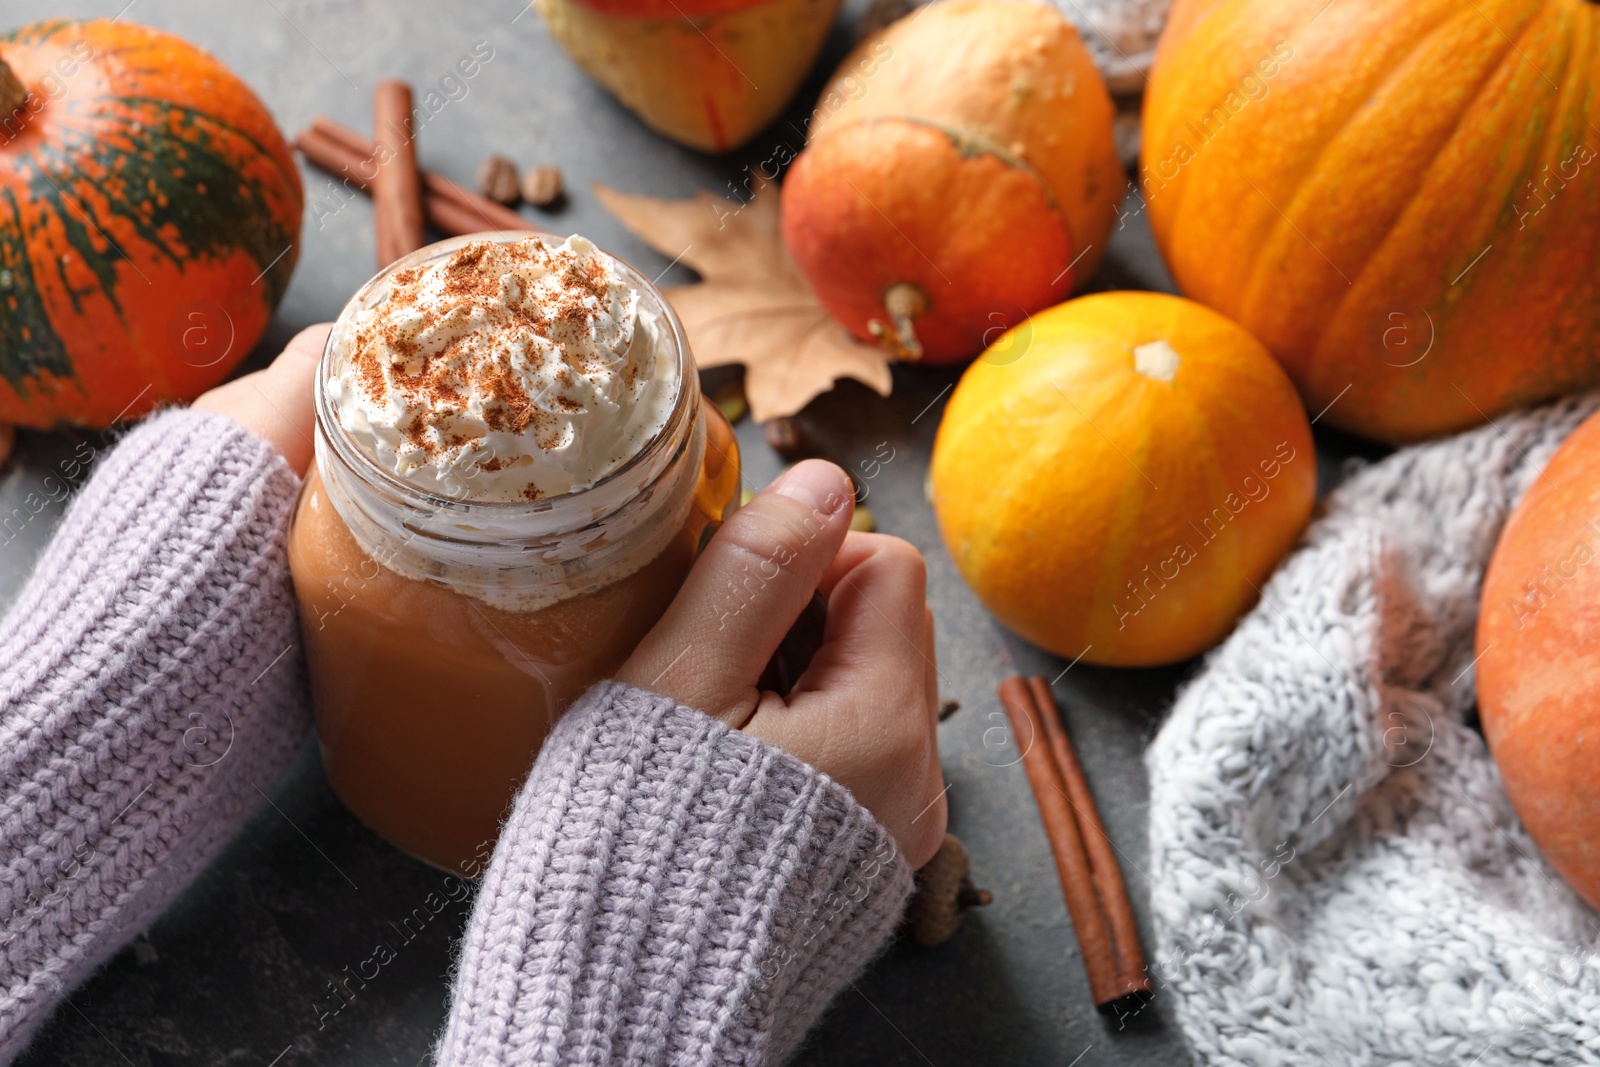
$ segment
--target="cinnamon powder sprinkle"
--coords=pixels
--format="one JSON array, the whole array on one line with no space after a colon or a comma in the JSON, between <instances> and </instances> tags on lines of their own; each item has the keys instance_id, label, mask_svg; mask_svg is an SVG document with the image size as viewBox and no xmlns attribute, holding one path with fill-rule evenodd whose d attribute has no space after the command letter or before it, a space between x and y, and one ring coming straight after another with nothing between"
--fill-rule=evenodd
<instances>
[{"instance_id":1,"label":"cinnamon powder sprinkle","mask_svg":"<svg viewBox=\"0 0 1600 1067\"><path fill-rule=\"evenodd\" d=\"M554 417L547 408L574 415L583 406L564 394L574 386L574 376L601 372L594 355L574 350L598 340L603 353L619 328L608 316L611 293L606 265L596 258L550 248L534 239L513 244L468 243L430 271L409 268L393 275L388 302L355 333L349 359L361 389L377 404L386 404L392 388L410 415L400 430L404 442L436 461L445 452L459 452L473 439L454 428L474 394L481 398L482 418L491 431L527 438L547 452L570 443L570 420ZM563 364L552 377L557 386L535 401L510 359L527 333L550 342ZM491 474L509 465L492 454L476 465ZM637 369L626 359L620 373L631 390ZM543 278L560 281L552 301L548 279L535 297L530 291ZM529 484L521 495L528 500L538 500L541 491ZM428 348L441 337L446 342L434 352ZM427 305L418 302L426 289Z\"/></svg>"}]
</instances>

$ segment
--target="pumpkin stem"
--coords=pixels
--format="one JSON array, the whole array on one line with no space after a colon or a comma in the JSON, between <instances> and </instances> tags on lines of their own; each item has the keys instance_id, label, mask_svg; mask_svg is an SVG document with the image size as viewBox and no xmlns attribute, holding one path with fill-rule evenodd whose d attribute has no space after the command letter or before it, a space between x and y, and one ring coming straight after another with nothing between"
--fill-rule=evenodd
<instances>
[{"instance_id":1,"label":"pumpkin stem","mask_svg":"<svg viewBox=\"0 0 1600 1067\"><path fill-rule=\"evenodd\" d=\"M1180 354L1165 340L1158 340L1137 346L1133 350L1136 371L1155 380L1170 381L1176 376L1182 360Z\"/></svg>"},{"instance_id":2,"label":"pumpkin stem","mask_svg":"<svg viewBox=\"0 0 1600 1067\"><path fill-rule=\"evenodd\" d=\"M868 321L868 329L876 341L891 352L896 359L908 361L920 360L924 352L914 330L914 321L929 310L929 302L924 292L912 283L901 282L890 286L884 293L884 305L893 326L875 318Z\"/></svg>"},{"instance_id":3,"label":"pumpkin stem","mask_svg":"<svg viewBox=\"0 0 1600 1067\"><path fill-rule=\"evenodd\" d=\"M24 105L30 94L28 88L16 75L4 60L0 58L0 121L8 119Z\"/></svg>"}]
</instances>

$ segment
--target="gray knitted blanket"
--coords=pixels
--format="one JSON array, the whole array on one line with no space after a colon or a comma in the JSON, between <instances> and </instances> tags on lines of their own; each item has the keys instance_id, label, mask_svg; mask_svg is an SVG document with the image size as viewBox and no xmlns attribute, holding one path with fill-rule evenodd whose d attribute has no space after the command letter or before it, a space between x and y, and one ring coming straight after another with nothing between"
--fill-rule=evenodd
<instances>
[{"instance_id":1,"label":"gray knitted blanket","mask_svg":"<svg viewBox=\"0 0 1600 1067\"><path fill-rule=\"evenodd\" d=\"M1148 752L1156 997L1169 997L1198 1061L1218 1065L1600 1063L1600 920L1558 878L1517 821L1474 720L1473 639L1481 578L1507 514L1567 434L1600 404L1592 393L1441 441L1409 448L1355 474L1329 497L1319 518L1264 589L1261 601L1189 685Z\"/></svg>"}]
</instances>

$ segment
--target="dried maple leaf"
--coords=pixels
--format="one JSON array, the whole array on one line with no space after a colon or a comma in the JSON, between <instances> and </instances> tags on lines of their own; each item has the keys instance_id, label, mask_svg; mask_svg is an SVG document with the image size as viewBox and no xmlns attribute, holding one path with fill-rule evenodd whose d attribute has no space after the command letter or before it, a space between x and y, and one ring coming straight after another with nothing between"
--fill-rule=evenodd
<instances>
[{"instance_id":1,"label":"dried maple leaf","mask_svg":"<svg viewBox=\"0 0 1600 1067\"><path fill-rule=\"evenodd\" d=\"M665 290L682 321L699 367L741 363L746 367L745 393L756 421L794 414L844 376L859 380L884 396L891 392L890 354L854 339L827 314L788 255L780 237L777 192L765 181L744 206L703 191L687 200L667 200L629 194L597 185L594 194L627 228L659 252L687 265L702 275L699 283Z\"/></svg>"}]
</instances>

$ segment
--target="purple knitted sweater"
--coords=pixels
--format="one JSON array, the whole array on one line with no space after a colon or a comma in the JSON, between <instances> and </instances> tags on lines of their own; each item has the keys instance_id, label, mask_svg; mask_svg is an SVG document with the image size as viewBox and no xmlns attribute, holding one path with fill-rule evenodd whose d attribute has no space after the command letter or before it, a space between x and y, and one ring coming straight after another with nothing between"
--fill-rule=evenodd
<instances>
[{"instance_id":1,"label":"purple knitted sweater","mask_svg":"<svg viewBox=\"0 0 1600 1067\"><path fill-rule=\"evenodd\" d=\"M285 529L300 483L272 449L224 416L173 410L136 427L95 471L0 628L0 910L0 1065L12 1060L59 999L158 914L220 850L271 788L309 731L297 624L285 553ZM844 788L795 758L647 690L607 682L591 690L560 721L516 800L483 883L461 954L449 1019L437 1055L440 1065L776 1064L790 1054L833 996L886 943L911 891L911 874L887 833Z\"/></svg>"}]
</instances>

